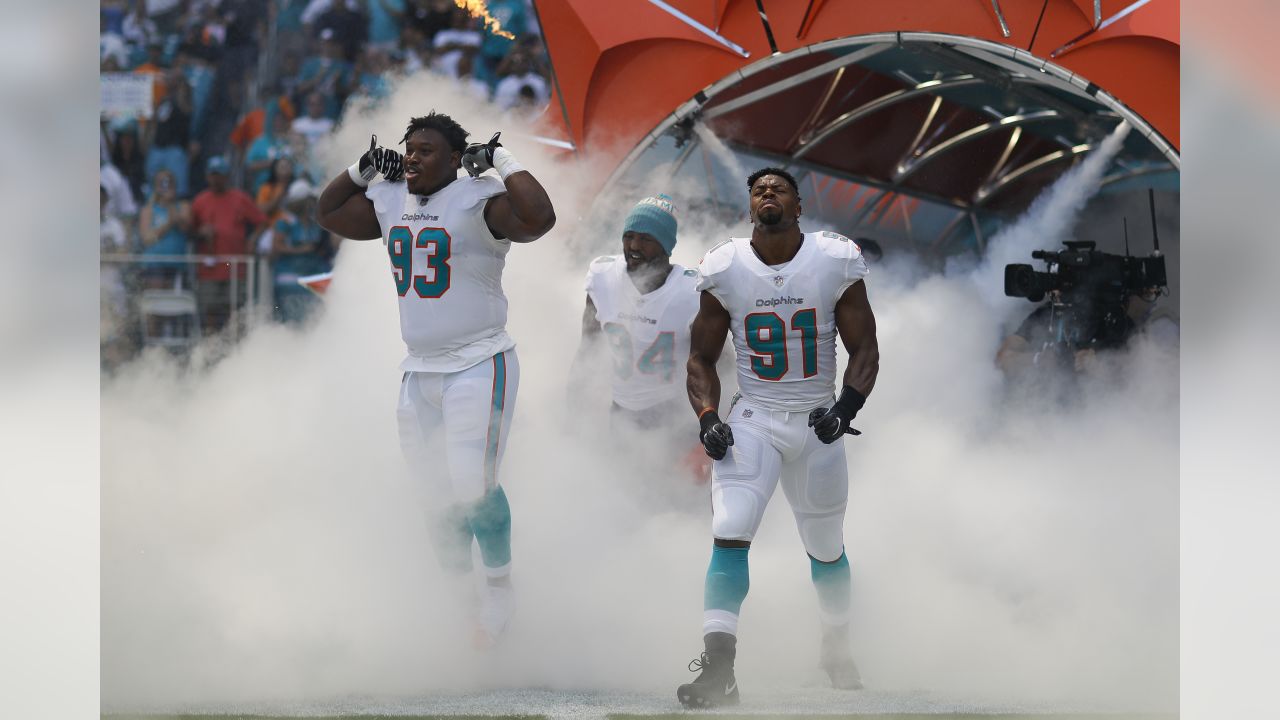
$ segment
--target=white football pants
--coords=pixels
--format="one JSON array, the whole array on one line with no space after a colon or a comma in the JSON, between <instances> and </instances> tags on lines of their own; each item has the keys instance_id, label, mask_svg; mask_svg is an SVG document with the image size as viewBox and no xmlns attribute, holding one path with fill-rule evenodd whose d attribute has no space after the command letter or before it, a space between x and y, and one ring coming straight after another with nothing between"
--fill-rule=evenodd
<instances>
[{"instance_id":1,"label":"white football pants","mask_svg":"<svg viewBox=\"0 0 1280 720\"><path fill-rule=\"evenodd\" d=\"M714 463L712 476L713 536L718 539L751 541L757 531L767 505L779 481L793 511L801 539L808 554L822 562L837 560L843 551L843 524L848 495L848 477L843 438L829 445L822 443L807 424L809 412L773 411L740 396L735 398L726 422L732 427L734 442L723 460Z\"/></svg>"},{"instance_id":2,"label":"white football pants","mask_svg":"<svg viewBox=\"0 0 1280 720\"><path fill-rule=\"evenodd\" d=\"M439 509L448 504L473 502L482 498L487 491L498 486L498 469L505 450L519 383L519 363L513 348L465 370L451 373L406 372L402 381L397 411L401 446L414 483L425 491L424 498L429 505Z\"/></svg>"}]
</instances>

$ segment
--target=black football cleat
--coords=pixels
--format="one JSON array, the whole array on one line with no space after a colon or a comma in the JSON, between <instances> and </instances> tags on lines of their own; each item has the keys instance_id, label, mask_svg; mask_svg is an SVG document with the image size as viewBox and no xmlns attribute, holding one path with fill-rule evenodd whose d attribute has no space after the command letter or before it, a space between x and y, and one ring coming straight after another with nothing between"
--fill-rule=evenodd
<instances>
[{"instance_id":1,"label":"black football cleat","mask_svg":"<svg viewBox=\"0 0 1280 720\"><path fill-rule=\"evenodd\" d=\"M690 672L702 672L693 682L681 685L677 690L677 697L684 707L694 709L706 709L739 704L739 692L731 663L715 659L704 651L699 658L690 662L689 666Z\"/></svg>"},{"instance_id":2,"label":"black football cleat","mask_svg":"<svg viewBox=\"0 0 1280 720\"><path fill-rule=\"evenodd\" d=\"M736 637L725 633L709 633L705 639L707 650L689 664L689 671L701 673L693 682L681 685L677 690L677 697L684 707L694 709L706 709L739 704L739 692L734 672L734 662L736 655Z\"/></svg>"}]
</instances>

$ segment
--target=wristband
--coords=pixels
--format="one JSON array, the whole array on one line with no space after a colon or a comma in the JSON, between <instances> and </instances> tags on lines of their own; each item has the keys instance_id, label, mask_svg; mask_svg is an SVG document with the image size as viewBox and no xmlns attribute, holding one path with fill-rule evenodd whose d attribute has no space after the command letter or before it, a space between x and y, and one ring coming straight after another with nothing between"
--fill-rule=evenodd
<instances>
[{"instance_id":1,"label":"wristband","mask_svg":"<svg viewBox=\"0 0 1280 720\"><path fill-rule=\"evenodd\" d=\"M840 396L832 409L839 409L842 415L846 415L850 419L856 416L857 412L862 408L865 403L866 399L862 393L850 386L844 386Z\"/></svg>"},{"instance_id":2,"label":"wristband","mask_svg":"<svg viewBox=\"0 0 1280 720\"><path fill-rule=\"evenodd\" d=\"M722 422L716 410L708 407L699 417L700 429L701 431L700 435L704 435L711 427Z\"/></svg>"},{"instance_id":3,"label":"wristband","mask_svg":"<svg viewBox=\"0 0 1280 720\"><path fill-rule=\"evenodd\" d=\"M699 412L698 416L699 420L705 415L709 412L716 412L716 408L708 406L704 408Z\"/></svg>"},{"instance_id":4,"label":"wristband","mask_svg":"<svg viewBox=\"0 0 1280 720\"><path fill-rule=\"evenodd\" d=\"M369 185L372 177L365 179L360 171L360 161L355 162L347 169L347 173L351 180L357 185L363 188L367 188Z\"/></svg>"},{"instance_id":5,"label":"wristband","mask_svg":"<svg viewBox=\"0 0 1280 720\"><path fill-rule=\"evenodd\" d=\"M508 176L516 172L526 171L525 169L505 147L499 147L494 150L492 166L496 169L501 178L505 181Z\"/></svg>"}]
</instances>

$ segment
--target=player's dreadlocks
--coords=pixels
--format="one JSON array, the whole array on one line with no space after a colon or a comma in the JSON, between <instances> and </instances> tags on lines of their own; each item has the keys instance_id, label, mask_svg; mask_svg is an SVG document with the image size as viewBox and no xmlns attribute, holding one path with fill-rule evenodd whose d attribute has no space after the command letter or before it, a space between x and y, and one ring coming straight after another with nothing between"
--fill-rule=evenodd
<instances>
[{"instance_id":1,"label":"player's dreadlocks","mask_svg":"<svg viewBox=\"0 0 1280 720\"><path fill-rule=\"evenodd\" d=\"M464 152L467 145L466 139L469 134L453 119L447 114L437 113L433 110L428 115L411 118L401 144L405 143L410 135L421 130L432 129L441 133L453 151Z\"/></svg>"},{"instance_id":2,"label":"player's dreadlocks","mask_svg":"<svg viewBox=\"0 0 1280 720\"><path fill-rule=\"evenodd\" d=\"M796 193L797 199L800 196L796 179L789 173L781 168L771 167L766 167L758 170L751 174L747 181L747 186L749 190L753 187L755 182L760 178L767 175L775 175L787 181Z\"/></svg>"}]
</instances>

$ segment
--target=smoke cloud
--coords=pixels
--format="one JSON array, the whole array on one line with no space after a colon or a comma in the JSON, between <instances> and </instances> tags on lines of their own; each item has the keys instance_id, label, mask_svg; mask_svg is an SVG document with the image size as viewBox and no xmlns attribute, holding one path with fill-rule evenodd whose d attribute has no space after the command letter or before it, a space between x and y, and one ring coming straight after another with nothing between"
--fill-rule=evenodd
<instances>
[{"instance_id":1,"label":"smoke cloud","mask_svg":"<svg viewBox=\"0 0 1280 720\"><path fill-rule=\"evenodd\" d=\"M651 711L674 709L673 686L688 679L685 664L700 651L702 583L711 543L706 492L662 477L634 458L676 454L651 436L600 438L606 398L577 394L570 367L578 341L587 260L618 250L624 212L643 195L594 199L583 169L553 156L509 121L434 77L407 79L383 105L348 116L324 152L334 173L367 147L369 133L398 139L408 117L434 108L452 113L478 139L504 129L503 141L550 191L560 222L547 237L509 252L505 284L523 374L502 478L512 505L517 622L500 651L483 657L469 650L460 591L436 567L413 487L399 455L394 414L402 347L386 258L378 241L344 243L323 315L304 330L262 325L218 362L186 368L149 354L102 384L102 696L105 710L318 702L338 698L418 697L510 687L638 692ZM1173 709L1178 697L1177 355L1140 342L1111 380L1085 386L1071 408L1020 406L1006 401L992 360L1006 316L1031 310L999 295L1002 263L1020 262L1069 224L1098 181L1088 159L998 239L979 266L924 278L886 264L868 278L882 352L880 380L857 424L866 434L848 441L851 496L845 534L854 577L856 654L871 692L853 696L819 688L817 601L785 498L775 496L751 553L752 588L743 610L738 673L748 707L799 689L836 711L930 694L993 705ZM705 189L670 181L659 167L646 194L670 192L683 211L676 260L691 265L715 241L747 232L692 213ZM692 412L676 426L695 442Z\"/></svg>"}]
</instances>

